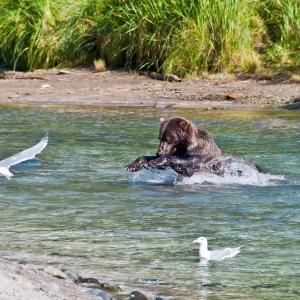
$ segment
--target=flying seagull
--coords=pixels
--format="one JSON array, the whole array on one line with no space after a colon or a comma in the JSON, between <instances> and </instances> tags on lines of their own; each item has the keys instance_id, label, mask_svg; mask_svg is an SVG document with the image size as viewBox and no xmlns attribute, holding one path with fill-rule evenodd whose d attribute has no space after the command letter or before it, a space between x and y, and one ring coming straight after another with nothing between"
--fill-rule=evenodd
<instances>
[{"instance_id":1,"label":"flying seagull","mask_svg":"<svg viewBox=\"0 0 300 300\"><path fill-rule=\"evenodd\" d=\"M199 256L202 258L209 260L215 260L219 261L224 259L233 257L239 253L241 247L230 248L226 248L215 250L213 250L209 251L207 245L208 247L207 239L204 237L200 237L192 242L195 244L199 244L200 245L199 252Z\"/></svg>"},{"instance_id":2,"label":"flying seagull","mask_svg":"<svg viewBox=\"0 0 300 300\"><path fill-rule=\"evenodd\" d=\"M48 135L46 134L42 140L37 144L25 150L5 159L0 161L0 176L4 176L6 179L10 179L14 176L9 170L11 166L15 165L27 160L33 159L38 154L47 146L48 142Z\"/></svg>"}]
</instances>

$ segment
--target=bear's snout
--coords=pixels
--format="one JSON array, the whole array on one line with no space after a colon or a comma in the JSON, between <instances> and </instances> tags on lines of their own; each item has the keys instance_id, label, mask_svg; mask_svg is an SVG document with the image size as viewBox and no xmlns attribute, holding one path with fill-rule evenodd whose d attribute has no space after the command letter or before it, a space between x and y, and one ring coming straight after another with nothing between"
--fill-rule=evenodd
<instances>
[{"instance_id":1,"label":"bear's snout","mask_svg":"<svg viewBox=\"0 0 300 300\"><path fill-rule=\"evenodd\" d=\"M172 144L169 144L165 142L161 142L159 146L158 150L156 154L158 156L166 155L170 155L173 154L174 151L173 146Z\"/></svg>"}]
</instances>

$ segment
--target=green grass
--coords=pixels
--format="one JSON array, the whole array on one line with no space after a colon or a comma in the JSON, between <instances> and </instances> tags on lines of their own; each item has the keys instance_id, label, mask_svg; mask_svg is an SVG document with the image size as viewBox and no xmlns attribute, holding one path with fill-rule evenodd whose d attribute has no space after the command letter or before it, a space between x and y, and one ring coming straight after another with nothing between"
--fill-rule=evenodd
<instances>
[{"instance_id":1,"label":"green grass","mask_svg":"<svg viewBox=\"0 0 300 300\"><path fill-rule=\"evenodd\" d=\"M297 70L300 66L300 1L289 0L154 0L2 0L0 4L0 63L7 63L14 69L31 70L62 65L92 64L95 59L104 59L108 67L133 69L154 70L164 73L173 73L183 77L219 72L254 72L257 68Z\"/></svg>"},{"instance_id":2,"label":"green grass","mask_svg":"<svg viewBox=\"0 0 300 300\"><path fill-rule=\"evenodd\" d=\"M215 1L203 0L195 4L185 16L182 23L182 28L173 42L172 49L169 56L164 63L164 69L168 72L173 72L183 76L189 74L198 74L204 72L236 71L237 70L249 71L254 69L259 62L258 53L254 50L258 28L258 24L255 20L255 10L250 1L240 0Z\"/></svg>"},{"instance_id":3,"label":"green grass","mask_svg":"<svg viewBox=\"0 0 300 300\"><path fill-rule=\"evenodd\" d=\"M262 10L262 17L266 25L268 35L266 55L266 60L270 63L275 65L275 67L281 68L285 67L289 69L300 68L300 1L288 0L267 0Z\"/></svg>"},{"instance_id":4,"label":"green grass","mask_svg":"<svg viewBox=\"0 0 300 300\"><path fill-rule=\"evenodd\" d=\"M73 2L73 4L69 6L65 16L62 20L58 35L60 36L60 42L58 46L58 51L60 55L62 63L74 65L75 64L91 64L96 59L100 58L100 53L103 42L102 26L103 22L103 11L102 9L103 5L102 1L88 0Z\"/></svg>"},{"instance_id":5,"label":"green grass","mask_svg":"<svg viewBox=\"0 0 300 300\"><path fill-rule=\"evenodd\" d=\"M59 5L55 1L45 0L32 1L30 0L2 0L0 19L0 51L3 62L10 64L13 69L31 70L36 68L45 67L50 67L57 64L60 60L57 56L57 46L58 42L57 37L54 33L57 27L58 19L58 11Z\"/></svg>"}]
</instances>

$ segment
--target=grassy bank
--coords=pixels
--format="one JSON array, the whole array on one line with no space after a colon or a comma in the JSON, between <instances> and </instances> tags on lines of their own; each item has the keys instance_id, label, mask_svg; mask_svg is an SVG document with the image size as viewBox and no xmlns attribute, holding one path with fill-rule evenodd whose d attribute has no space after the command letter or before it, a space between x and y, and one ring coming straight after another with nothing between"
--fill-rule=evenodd
<instances>
[{"instance_id":1,"label":"grassy bank","mask_svg":"<svg viewBox=\"0 0 300 300\"><path fill-rule=\"evenodd\" d=\"M14 69L29 70L63 65L90 64L94 59L103 58L109 67L125 67L133 69L148 69L185 76L225 71L230 72L253 72L259 69L298 70L300 66L300 2L292 0L197 0L75 0L1 0L0 5L0 61Z\"/></svg>"}]
</instances>

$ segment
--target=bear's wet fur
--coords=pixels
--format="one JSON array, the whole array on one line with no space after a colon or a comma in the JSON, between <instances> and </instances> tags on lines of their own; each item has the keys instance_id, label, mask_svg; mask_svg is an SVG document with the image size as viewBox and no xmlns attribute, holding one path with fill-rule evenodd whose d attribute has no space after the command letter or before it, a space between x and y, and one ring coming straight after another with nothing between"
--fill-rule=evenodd
<instances>
[{"instance_id":1,"label":"bear's wet fur","mask_svg":"<svg viewBox=\"0 0 300 300\"><path fill-rule=\"evenodd\" d=\"M205 131L197 127L190 121L184 118L178 117L174 117L169 119L160 118L160 124L159 138L160 142L159 147L155 156L142 156L137 159L126 167L127 171L135 172L145 168L157 168L161 169L170 167L178 173L184 176L191 176L195 173L212 173L218 175L223 176L227 166L238 160L258 171L261 172L261 168L242 158L237 158L229 154L225 154L218 146L210 135ZM232 175L242 176L242 171L238 169L232 171Z\"/></svg>"},{"instance_id":2,"label":"bear's wet fur","mask_svg":"<svg viewBox=\"0 0 300 300\"><path fill-rule=\"evenodd\" d=\"M180 158L197 157L201 162L205 163L217 157L220 157L224 155L223 151L217 146L213 138L205 131L197 127L190 121L186 119L178 117L168 119L160 118L161 123L159 136L160 144L157 152L157 156L168 155L173 155Z\"/></svg>"}]
</instances>

